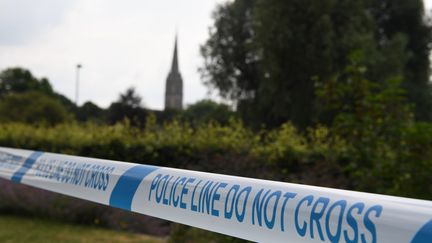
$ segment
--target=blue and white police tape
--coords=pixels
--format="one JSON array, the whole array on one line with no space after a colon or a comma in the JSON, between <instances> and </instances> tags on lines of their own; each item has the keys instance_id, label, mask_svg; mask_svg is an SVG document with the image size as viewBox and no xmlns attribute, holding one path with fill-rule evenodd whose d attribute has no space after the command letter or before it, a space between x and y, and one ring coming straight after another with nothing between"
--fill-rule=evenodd
<instances>
[{"instance_id":1,"label":"blue and white police tape","mask_svg":"<svg viewBox=\"0 0 432 243\"><path fill-rule=\"evenodd\" d=\"M238 177L106 160L0 147L0 177L31 186L99 203L237 237L258 242L384 242L395 243L399 242L432 243L432 202L428 201L302 185Z\"/></svg>"}]
</instances>

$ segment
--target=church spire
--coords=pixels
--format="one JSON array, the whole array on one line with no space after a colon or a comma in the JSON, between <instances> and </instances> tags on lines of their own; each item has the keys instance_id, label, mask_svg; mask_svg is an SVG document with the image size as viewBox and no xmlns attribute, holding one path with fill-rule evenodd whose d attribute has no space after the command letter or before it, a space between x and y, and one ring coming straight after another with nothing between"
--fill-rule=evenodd
<instances>
[{"instance_id":1,"label":"church spire","mask_svg":"<svg viewBox=\"0 0 432 243\"><path fill-rule=\"evenodd\" d=\"M180 110L182 109L183 93L183 81L179 70L178 63L177 37L176 33L174 45L174 50L171 69L168 74L166 82L165 97L165 109L173 109Z\"/></svg>"},{"instance_id":2,"label":"church spire","mask_svg":"<svg viewBox=\"0 0 432 243\"><path fill-rule=\"evenodd\" d=\"M174 46L174 50L172 63L171 72L178 72L179 68L178 67L178 62L177 45L177 33L176 33Z\"/></svg>"}]
</instances>

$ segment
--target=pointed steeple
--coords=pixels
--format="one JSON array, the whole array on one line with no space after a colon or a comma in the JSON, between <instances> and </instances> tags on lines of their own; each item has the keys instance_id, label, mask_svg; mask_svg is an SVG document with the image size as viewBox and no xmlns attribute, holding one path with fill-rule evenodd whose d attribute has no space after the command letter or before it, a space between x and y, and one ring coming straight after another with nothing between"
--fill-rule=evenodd
<instances>
[{"instance_id":1,"label":"pointed steeple","mask_svg":"<svg viewBox=\"0 0 432 243\"><path fill-rule=\"evenodd\" d=\"M175 38L174 50L172 63L171 72L178 72L179 68L178 67L178 62L177 45L177 32Z\"/></svg>"},{"instance_id":2,"label":"pointed steeple","mask_svg":"<svg viewBox=\"0 0 432 243\"><path fill-rule=\"evenodd\" d=\"M171 69L168 74L166 82L165 97L165 109L173 109L180 110L182 109L183 95L183 81L179 70L178 61L177 38L177 33L176 33L174 46L174 50Z\"/></svg>"}]
</instances>

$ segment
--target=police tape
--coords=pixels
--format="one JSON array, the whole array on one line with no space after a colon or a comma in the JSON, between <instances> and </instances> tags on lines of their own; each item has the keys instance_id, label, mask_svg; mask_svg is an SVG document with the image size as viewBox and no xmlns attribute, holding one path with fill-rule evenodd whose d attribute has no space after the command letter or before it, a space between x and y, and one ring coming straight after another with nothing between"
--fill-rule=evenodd
<instances>
[{"instance_id":1,"label":"police tape","mask_svg":"<svg viewBox=\"0 0 432 243\"><path fill-rule=\"evenodd\" d=\"M258 242L373 242L392 242L432 243L432 202L428 201L333 189L207 173L82 157L0 147L0 177L19 183L107 205L237 237Z\"/></svg>"}]
</instances>

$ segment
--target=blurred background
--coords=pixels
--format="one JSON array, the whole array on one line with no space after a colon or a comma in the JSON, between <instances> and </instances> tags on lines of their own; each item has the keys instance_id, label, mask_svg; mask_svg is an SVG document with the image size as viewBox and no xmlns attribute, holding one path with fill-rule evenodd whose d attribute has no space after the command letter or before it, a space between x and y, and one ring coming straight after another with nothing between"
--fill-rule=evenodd
<instances>
[{"instance_id":1,"label":"blurred background","mask_svg":"<svg viewBox=\"0 0 432 243\"><path fill-rule=\"evenodd\" d=\"M28 149L243 176L432 200L432 93L430 53L432 45L431 0L271 0L101 1L0 0L0 146ZM244 242L237 239L32 188L0 179L0 241L19 242Z\"/></svg>"}]
</instances>

